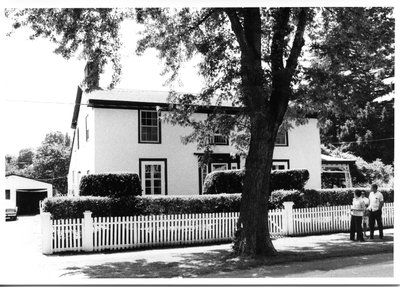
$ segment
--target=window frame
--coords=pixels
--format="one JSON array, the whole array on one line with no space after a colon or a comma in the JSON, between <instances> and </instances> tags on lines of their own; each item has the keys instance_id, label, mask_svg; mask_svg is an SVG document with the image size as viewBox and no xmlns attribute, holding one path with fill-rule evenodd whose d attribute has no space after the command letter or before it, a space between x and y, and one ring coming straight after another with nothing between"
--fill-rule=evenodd
<instances>
[{"instance_id":1,"label":"window frame","mask_svg":"<svg viewBox=\"0 0 400 287\"><path fill-rule=\"evenodd\" d=\"M283 133L285 137L284 137L285 139L285 143L281 144L283 143L277 143L275 139L275 146L287 146L285 147L289 146L288 137L288 131L286 131ZM279 133L278 131L277 138L279 134Z\"/></svg>"},{"instance_id":2,"label":"window frame","mask_svg":"<svg viewBox=\"0 0 400 287\"><path fill-rule=\"evenodd\" d=\"M229 145L229 140L228 136L225 136L220 133L214 133L212 137L212 144L217 145L219 145L224 146ZM225 141L223 142L218 142L216 141L216 137L220 137L225 139Z\"/></svg>"},{"instance_id":3,"label":"window frame","mask_svg":"<svg viewBox=\"0 0 400 287\"><path fill-rule=\"evenodd\" d=\"M161 144L161 121L159 117L159 112L156 110L143 109L139 109L138 112L138 143L149 144ZM158 129L157 133L157 137L158 137L157 141L146 141L142 140L142 112L147 112L156 113L157 117L157 129Z\"/></svg>"},{"instance_id":4,"label":"window frame","mask_svg":"<svg viewBox=\"0 0 400 287\"><path fill-rule=\"evenodd\" d=\"M285 164L287 168L285 169L274 169L277 170L289 170L290 168L290 164L289 159L273 159L271 170L271 171L275 170L272 168L274 165L274 163L283 163Z\"/></svg>"}]
</instances>

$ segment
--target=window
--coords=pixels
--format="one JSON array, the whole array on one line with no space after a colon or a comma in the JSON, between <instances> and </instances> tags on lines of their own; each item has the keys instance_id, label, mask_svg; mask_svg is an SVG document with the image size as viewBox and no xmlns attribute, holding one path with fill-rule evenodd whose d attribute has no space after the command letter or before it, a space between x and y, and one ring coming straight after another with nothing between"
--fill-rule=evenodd
<instances>
[{"instance_id":1,"label":"window","mask_svg":"<svg viewBox=\"0 0 400 287\"><path fill-rule=\"evenodd\" d=\"M77 148L78 150L80 146L79 135L79 129L78 127L76 131L77 133Z\"/></svg>"},{"instance_id":2,"label":"window","mask_svg":"<svg viewBox=\"0 0 400 287\"><path fill-rule=\"evenodd\" d=\"M167 195L166 184L166 160L140 160L140 170L142 186L143 190L146 195Z\"/></svg>"},{"instance_id":3,"label":"window","mask_svg":"<svg viewBox=\"0 0 400 287\"><path fill-rule=\"evenodd\" d=\"M86 136L86 140L87 142L89 138L89 134L88 121L88 114L85 118L85 124Z\"/></svg>"},{"instance_id":4,"label":"window","mask_svg":"<svg viewBox=\"0 0 400 287\"><path fill-rule=\"evenodd\" d=\"M278 146L288 146L287 136L287 132L285 131L279 131L276 138L275 145Z\"/></svg>"},{"instance_id":5,"label":"window","mask_svg":"<svg viewBox=\"0 0 400 287\"><path fill-rule=\"evenodd\" d=\"M211 163L211 172L216 171L220 171L229 169L228 168L228 163Z\"/></svg>"},{"instance_id":6,"label":"window","mask_svg":"<svg viewBox=\"0 0 400 287\"><path fill-rule=\"evenodd\" d=\"M139 122L140 124L139 130L140 128L139 137L139 143L161 143L160 136L161 136L160 123L160 122L158 118L158 112L156 111L146 111L142 110L139 112L140 118Z\"/></svg>"},{"instance_id":7,"label":"window","mask_svg":"<svg viewBox=\"0 0 400 287\"><path fill-rule=\"evenodd\" d=\"M272 169L273 170L284 170L289 169L289 160L273 160Z\"/></svg>"},{"instance_id":8,"label":"window","mask_svg":"<svg viewBox=\"0 0 400 287\"><path fill-rule=\"evenodd\" d=\"M6 200L10 200L11 198L10 190L8 189L6 189L5 192L5 198Z\"/></svg>"},{"instance_id":9,"label":"window","mask_svg":"<svg viewBox=\"0 0 400 287\"><path fill-rule=\"evenodd\" d=\"M226 145L230 144L228 142L228 137L218 133L214 134L214 135L212 139L212 143L216 145Z\"/></svg>"}]
</instances>

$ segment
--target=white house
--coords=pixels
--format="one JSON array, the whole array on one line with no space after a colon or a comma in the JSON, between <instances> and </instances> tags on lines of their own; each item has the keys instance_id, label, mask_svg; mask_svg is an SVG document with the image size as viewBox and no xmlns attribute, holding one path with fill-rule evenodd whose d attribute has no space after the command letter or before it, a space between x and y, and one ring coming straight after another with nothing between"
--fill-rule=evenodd
<instances>
[{"instance_id":1,"label":"white house","mask_svg":"<svg viewBox=\"0 0 400 287\"><path fill-rule=\"evenodd\" d=\"M5 205L6 209L13 209L18 208L18 215L29 214L39 214L39 201L47 197L53 197L53 190L52 185L47 183L32 179L17 175L9 175L5 177Z\"/></svg>"},{"instance_id":2,"label":"white house","mask_svg":"<svg viewBox=\"0 0 400 287\"><path fill-rule=\"evenodd\" d=\"M86 94L79 86L72 121L72 128L75 129L68 178L68 195L78 195L80 178L86 174L109 173L137 173L141 178L144 194L180 195L201 194L203 181L207 173L220 169L235 169L244 167L244 159L234 155L236 151L223 136L214 135L213 159L206 168L200 168L199 157L203 152L198 150L195 143L182 144L181 137L190 133L190 128L171 124L159 120L159 116L168 113L167 92L132 90L96 90ZM274 155L274 169L287 169L304 168L310 171L310 179L307 184L306 188L321 188L321 176L320 137L316 119L310 119L308 123L294 128L278 137ZM203 119L207 117L211 110L206 107L200 107L192 117L199 119ZM236 113L237 108L225 106L226 113Z\"/></svg>"}]
</instances>

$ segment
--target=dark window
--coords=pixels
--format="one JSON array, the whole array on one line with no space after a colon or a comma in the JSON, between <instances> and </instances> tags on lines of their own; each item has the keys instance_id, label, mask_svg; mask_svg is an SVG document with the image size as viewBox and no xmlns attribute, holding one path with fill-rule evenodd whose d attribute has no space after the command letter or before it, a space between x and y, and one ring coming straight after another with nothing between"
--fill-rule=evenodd
<instances>
[{"instance_id":1,"label":"dark window","mask_svg":"<svg viewBox=\"0 0 400 287\"><path fill-rule=\"evenodd\" d=\"M287 132L285 131L281 131L279 132L278 132L275 143L276 146L286 146L288 145L287 138Z\"/></svg>"},{"instance_id":2,"label":"dark window","mask_svg":"<svg viewBox=\"0 0 400 287\"><path fill-rule=\"evenodd\" d=\"M86 140L87 142L89 138L89 134L88 121L88 116L86 116L85 121L86 136Z\"/></svg>"},{"instance_id":3,"label":"dark window","mask_svg":"<svg viewBox=\"0 0 400 287\"><path fill-rule=\"evenodd\" d=\"M78 150L80 146L79 133L79 129L78 127L76 131L77 133L77 148Z\"/></svg>"},{"instance_id":4,"label":"dark window","mask_svg":"<svg viewBox=\"0 0 400 287\"><path fill-rule=\"evenodd\" d=\"M6 200L10 200L11 196L10 191L11 190L7 189L5 191L5 198Z\"/></svg>"},{"instance_id":5,"label":"dark window","mask_svg":"<svg viewBox=\"0 0 400 287\"><path fill-rule=\"evenodd\" d=\"M158 117L158 112L156 111L140 111L140 138L139 142L146 143L160 143L160 123Z\"/></svg>"}]
</instances>

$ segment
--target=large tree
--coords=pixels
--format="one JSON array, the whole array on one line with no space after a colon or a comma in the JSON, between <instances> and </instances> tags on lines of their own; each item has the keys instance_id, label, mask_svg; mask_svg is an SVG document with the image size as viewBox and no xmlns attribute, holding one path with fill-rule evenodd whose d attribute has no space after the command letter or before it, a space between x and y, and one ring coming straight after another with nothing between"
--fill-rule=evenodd
<instances>
[{"instance_id":1,"label":"large tree","mask_svg":"<svg viewBox=\"0 0 400 287\"><path fill-rule=\"evenodd\" d=\"M297 92L307 71L298 66L306 39L311 43L320 44L327 41L327 32L337 27L336 9L324 10L304 8L246 8L166 9L136 9L136 20L146 27L138 44L138 54L149 48L155 48L165 63L163 73L168 74L170 82L179 80L180 66L195 55L200 55L199 73L204 77L206 86L199 95L182 95L172 92L170 98L175 104L171 122L193 127L193 132L185 141L198 141L201 148L209 148L206 138L215 129L227 135L235 127L249 132L235 142L247 144L246 172L242 200L236 249L240 254L265 255L277 254L269 236L267 203L270 193L270 173L276 135L285 117L301 117L314 110L307 103L311 100L296 101L306 93ZM30 9L7 12L9 16L14 18L14 27L29 26L36 32L32 37L45 36L60 44L56 52L68 57L79 50L84 59L98 63L99 72L112 55L116 55L119 47L118 29L122 18L133 14L111 9ZM204 121L195 123L190 116L196 109L194 104L221 104L227 101L243 109L235 116L224 114L223 109L218 109ZM355 14L353 10L342 10L349 17L363 17L362 11L378 15L388 11L360 8ZM316 16L327 21L311 21ZM293 104L288 113L289 99ZM311 48L306 51L308 55L312 52ZM109 54L101 53L104 48ZM86 78L86 83L92 83Z\"/></svg>"}]
</instances>

